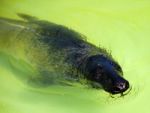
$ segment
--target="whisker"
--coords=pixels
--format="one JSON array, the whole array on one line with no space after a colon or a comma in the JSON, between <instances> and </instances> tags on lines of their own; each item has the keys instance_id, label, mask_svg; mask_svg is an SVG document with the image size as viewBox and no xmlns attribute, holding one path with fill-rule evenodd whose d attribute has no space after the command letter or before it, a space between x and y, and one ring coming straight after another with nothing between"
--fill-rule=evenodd
<instances>
[{"instance_id":1,"label":"whisker","mask_svg":"<svg viewBox=\"0 0 150 113\"><path fill-rule=\"evenodd\" d=\"M129 90L125 93L122 92L120 96L120 97L124 97L125 95L130 94L128 93L132 90L132 86L130 86Z\"/></svg>"}]
</instances>

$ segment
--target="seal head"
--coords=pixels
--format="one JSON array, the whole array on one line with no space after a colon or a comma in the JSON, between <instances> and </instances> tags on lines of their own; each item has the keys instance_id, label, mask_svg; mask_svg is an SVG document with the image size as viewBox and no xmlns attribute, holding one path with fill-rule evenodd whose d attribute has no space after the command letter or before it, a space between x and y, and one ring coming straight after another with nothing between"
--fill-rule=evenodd
<instances>
[{"instance_id":1,"label":"seal head","mask_svg":"<svg viewBox=\"0 0 150 113\"><path fill-rule=\"evenodd\" d=\"M85 67L87 72L87 76L86 76L88 80L95 82L101 85L104 90L112 94L117 94L121 93L121 94L126 91L129 87L129 82L123 78L123 73L121 67L120 68L119 64L112 60L102 55L96 55L89 57L87 60L86 66Z\"/></svg>"}]
</instances>

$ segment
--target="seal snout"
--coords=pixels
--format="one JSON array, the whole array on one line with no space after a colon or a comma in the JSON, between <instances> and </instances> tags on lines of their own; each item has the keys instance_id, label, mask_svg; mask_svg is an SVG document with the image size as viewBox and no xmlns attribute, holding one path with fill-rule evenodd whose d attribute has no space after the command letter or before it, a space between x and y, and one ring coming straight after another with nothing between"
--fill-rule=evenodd
<instances>
[{"instance_id":1,"label":"seal snout","mask_svg":"<svg viewBox=\"0 0 150 113\"><path fill-rule=\"evenodd\" d=\"M129 82L127 81L121 81L117 83L116 83L113 88L113 92L112 90L113 94L116 94L124 92L129 88Z\"/></svg>"}]
</instances>

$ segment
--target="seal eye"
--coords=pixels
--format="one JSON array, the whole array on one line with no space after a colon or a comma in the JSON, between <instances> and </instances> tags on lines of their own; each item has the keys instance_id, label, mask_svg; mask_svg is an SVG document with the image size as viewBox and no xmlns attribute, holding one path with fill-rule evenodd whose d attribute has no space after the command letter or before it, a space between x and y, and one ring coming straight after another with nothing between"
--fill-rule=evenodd
<instances>
[{"instance_id":1,"label":"seal eye","mask_svg":"<svg viewBox=\"0 0 150 113\"><path fill-rule=\"evenodd\" d=\"M100 79L100 78L103 74L104 73L103 68L99 63L97 69L96 67L95 75L95 79Z\"/></svg>"}]
</instances>

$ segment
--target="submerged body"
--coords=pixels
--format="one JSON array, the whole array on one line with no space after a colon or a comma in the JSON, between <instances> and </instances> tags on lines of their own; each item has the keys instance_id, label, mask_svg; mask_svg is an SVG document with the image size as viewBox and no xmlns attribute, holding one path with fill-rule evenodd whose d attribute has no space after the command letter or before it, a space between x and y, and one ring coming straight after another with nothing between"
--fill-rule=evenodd
<instances>
[{"instance_id":1,"label":"submerged body","mask_svg":"<svg viewBox=\"0 0 150 113\"><path fill-rule=\"evenodd\" d=\"M29 81L35 82L40 81L40 83L48 85L56 82L59 83L63 83L63 81L78 82L84 79L88 85L89 84L95 88L102 88L109 93L114 94L122 93L128 89L129 85L128 81L123 78L123 73L121 68L119 65L106 50L95 46L86 41L86 37L66 27L45 21L42 21L28 15L20 14L21 17L25 19L23 20L25 21L8 19L4 18L0 18L0 46L1 50L9 52L11 55L20 57L21 58L26 58L29 63L33 65L38 71L37 75L32 75Z\"/></svg>"}]
</instances>

